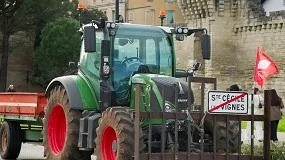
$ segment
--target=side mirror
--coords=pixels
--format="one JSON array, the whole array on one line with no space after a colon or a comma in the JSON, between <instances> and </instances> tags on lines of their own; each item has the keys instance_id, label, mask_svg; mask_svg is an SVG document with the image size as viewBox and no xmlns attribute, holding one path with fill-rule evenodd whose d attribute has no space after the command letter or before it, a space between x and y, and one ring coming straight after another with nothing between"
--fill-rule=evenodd
<instances>
[{"instance_id":1,"label":"side mirror","mask_svg":"<svg viewBox=\"0 0 285 160\"><path fill-rule=\"evenodd\" d=\"M211 43L210 36L207 34L203 34L201 37L201 47L203 59L210 60L211 58Z\"/></svg>"},{"instance_id":2,"label":"side mirror","mask_svg":"<svg viewBox=\"0 0 285 160\"><path fill-rule=\"evenodd\" d=\"M85 27L84 28L84 40L85 52L96 52L96 37L95 26L87 26Z\"/></svg>"}]
</instances>

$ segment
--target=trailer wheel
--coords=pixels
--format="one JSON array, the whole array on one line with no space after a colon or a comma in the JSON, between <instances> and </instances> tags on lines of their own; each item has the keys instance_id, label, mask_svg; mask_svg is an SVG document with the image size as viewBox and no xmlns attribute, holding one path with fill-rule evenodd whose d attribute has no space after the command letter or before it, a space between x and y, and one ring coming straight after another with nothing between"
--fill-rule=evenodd
<instances>
[{"instance_id":1,"label":"trailer wheel","mask_svg":"<svg viewBox=\"0 0 285 160\"><path fill-rule=\"evenodd\" d=\"M213 122L211 122L207 121L207 125L206 124L204 124L209 127L206 129L210 130L213 139L213 134L216 135L216 151L219 152L226 152L227 148L226 149L227 140L226 142L227 137L227 133L226 122L222 121L217 122L216 125L216 134L213 133ZM228 152L233 153L237 153L238 151L238 144L239 128L238 123L234 122L235 121L230 121L229 124L228 129L229 127L228 134Z\"/></svg>"},{"instance_id":2,"label":"trailer wheel","mask_svg":"<svg viewBox=\"0 0 285 160\"><path fill-rule=\"evenodd\" d=\"M130 113L129 109L122 107L111 107L113 108L108 108L104 111L100 120L99 121L99 125L96 130L97 134L97 138L95 139L96 147L95 152L98 160L132 160L134 153L134 144L135 140L134 133L135 133L133 119ZM142 131L140 129L140 152L142 152L144 148Z\"/></svg>"},{"instance_id":3,"label":"trailer wheel","mask_svg":"<svg viewBox=\"0 0 285 160\"><path fill-rule=\"evenodd\" d=\"M19 155L21 148L22 141L21 140L21 130L19 122L5 121L4 122L1 127L0 132L1 143L0 148L1 157L4 159L16 159Z\"/></svg>"},{"instance_id":4,"label":"trailer wheel","mask_svg":"<svg viewBox=\"0 0 285 160\"><path fill-rule=\"evenodd\" d=\"M61 86L57 86L51 91L47 106L45 108L45 113L43 121L43 130L42 132L43 136L44 154L48 159L53 160L61 160L65 159L74 160L80 159L81 160L90 160L92 152L85 152L80 150L77 146L78 142L79 130L79 120L82 116L81 111L70 108L69 100L65 89Z\"/></svg>"}]
</instances>

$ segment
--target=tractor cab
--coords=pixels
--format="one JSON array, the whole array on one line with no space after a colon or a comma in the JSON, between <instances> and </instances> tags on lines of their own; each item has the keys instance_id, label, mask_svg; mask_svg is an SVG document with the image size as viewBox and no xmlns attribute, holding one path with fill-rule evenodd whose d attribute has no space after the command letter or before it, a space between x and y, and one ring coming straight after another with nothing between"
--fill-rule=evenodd
<instances>
[{"instance_id":1,"label":"tractor cab","mask_svg":"<svg viewBox=\"0 0 285 160\"><path fill-rule=\"evenodd\" d=\"M96 22L83 26L84 36L83 34L84 40L82 46L79 67L79 73L82 73L89 80L97 95L99 95L101 109L111 106L120 105L130 106L130 83L131 77L137 74L160 75L171 77L175 77L175 57L173 43L173 34L176 34L176 39L182 41L185 35L193 33L187 28L178 28L176 29L168 27L130 24L124 23L115 23L102 21L100 22Z\"/></svg>"},{"instance_id":2,"label":"tractor cab","mask_svg":"<svg viewBox=\"0 0 285 160\"><path fill-rule=\"evenodd\" d=\"M117 104L122 105L129 105L130 95L130 86L129 84L130 78L136 74L157 74L171 76L173 75L174 67L174 56L172 48L172 43L169 36L165 31L158 27L152 26L148 26L128 24L118 24L118 28L116 34L112 39L114 45L111 51L113 57L112 62L113 74L111 74L111 79L116 95L116 100Z\"/></svg>"}]
</instances>

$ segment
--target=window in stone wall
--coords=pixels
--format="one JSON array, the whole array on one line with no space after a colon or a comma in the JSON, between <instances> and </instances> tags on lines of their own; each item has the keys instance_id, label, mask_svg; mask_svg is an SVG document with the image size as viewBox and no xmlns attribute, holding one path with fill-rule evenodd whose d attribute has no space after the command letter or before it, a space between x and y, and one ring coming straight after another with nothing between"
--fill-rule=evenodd
<instances>
[{"instance_id":1,"label":"window in stone wall","mask_svg":"<svg viewBox=\"0 0 285 160\"><path fill-rule=\"evenodd\" d=\"M115 10L112 10L112 21L115 22L116 17Z\"/></svg>"},{"instance_id":2,"label":"window in stone wall","mask_svg":"<svg viewBox=\"0 0 285 160\"><path fill-rule=\"evenodd\" d=\"M153 0L147 0L147 2L153 2Z\"/></svg>"},{"instance_id":3,"label":"window in stone wall","mask_svg":"<svg viewBox=\"0 0 285 160\"><path fill-rule=\"evenodd\" d=\"M178 1L176 0L165 0L165 2L169 3L173 3Z\"/></svg>"},{"instance_id":4,"label":"window in stone wall","mask_svg":"<svg viewBox=\"0 0 285 160\"><path fill-rule=\"evenodd\" d=\"M156 18L155 13L155 9L147 9L145 12L145 24L150 25L154 25L155 23L155 16Z\"/></svg>"},{"instance_id":5,"label":"window in stone wall","mask_svg":"<svg viewBox=\"0 0 285 160\"><path fill-rule=\"evenodd\" d=\"M173 10L167 10L166 13L166 24L169 25L174 23L175 15L175 11Z\"/></svg>"},{"instance_id":6,"label":"window in stone wall","mask_svg":"<svg viewBox=\"0 0 285 160\"><path fill-rule=\"evenodd\" d=\"M134 14L133 12L129 12L128 19L129 24L130 23L133 22Z\"/></svg>"}]
</instances>

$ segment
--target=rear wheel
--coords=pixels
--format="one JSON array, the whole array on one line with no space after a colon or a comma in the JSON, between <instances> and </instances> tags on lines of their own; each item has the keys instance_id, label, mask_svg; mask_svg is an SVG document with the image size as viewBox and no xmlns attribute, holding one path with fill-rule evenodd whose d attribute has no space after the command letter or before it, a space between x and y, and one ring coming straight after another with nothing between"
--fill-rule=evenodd
<instances>
[{"instance_id":1,"label":"rear wheel","mask_svg":"<svg viewBox=\"0 0 285 160\"><path fill-rule=\"evenodd\" d=\"M133 120L129 109L121 107L112 107L103 112L101 119L99 121L99 125L96 130L97 136L95 140L96 146L95 152L98 160L132 160L134 153L134 143L135 139L134 134L135 133ZM141 135L140 142L140 151L143 151L144 147L142 135L142 131L140 130Z\"/></svg>"},{"instance_id":2,"label":"rear wheel","mask_svg":"<svg viewBox=\"0 0 285 160\"><path fill-rule=\"evenodd\" d=\"M20 124L17 122L5 121L2 125L0 130L0 134L1 142L0 149L1 157L5 159L16 159L20 153L22 141L21 140L21 131Z\"/></svg>"},{"instance_id":3,"label":"rear wheel","mask_svg":"<svg viewBox=\"0 0 285 160\"><path fill-rule=\"evenodd\" d=\"M80 149L77 146L78 142L79 130L79 120L82 116L81 111L70 108L69 100L66 91L63 87L59 86L52 90L49 98L47 107L45 109L45 115L43 121L43 135L44 153L47 159L54 160L61 160L65 159L72 160L87 160L91 159L90 153L78 150Z\"/></svg>"},{"instance_id":4,"label":"rear wheel","mask_svg":"<svg viewBox=\"0 0 285 160\"><path fill-rule=\"evenodd\" d=\"M213 131L213 122L206 121L205 127L207 127L208 128L204 130L208 130L212 136L213 139L213 135L217 136L216 137L216 151L219 152L226 152L227 148L227 133L226 122L222 121L216 123L216 133L214 135ZM233 153L237 153L238 151L238 144L239 128L238 123L234 122L236 121L232 121L227 124L229 125L228 128L229 128L228 133L228 152Z\"/></svg>"},{"instance_id":5,"label":"rear wheel","mask_svg":"<svg viewBox=\"0 0 285 160\"><path fill-rule=\"evenodd\" d=\"M232 153L234 153L238 152L238 138L239 128L238 123L236 123L232 121L233 122L229 122L228 139L229 139L228 146L228 151ZM226 122L218 122L217 125L218 128L217 129L216 137L217 141L216 150L219 151L226 151L226 147L227 141L226 142L227 135Z\"/></svg>"}]
</instances>

